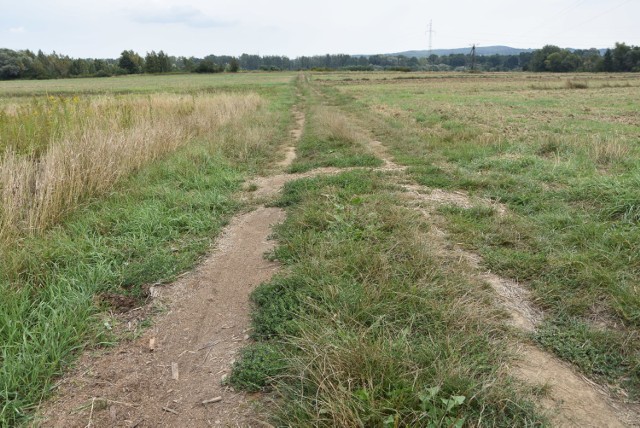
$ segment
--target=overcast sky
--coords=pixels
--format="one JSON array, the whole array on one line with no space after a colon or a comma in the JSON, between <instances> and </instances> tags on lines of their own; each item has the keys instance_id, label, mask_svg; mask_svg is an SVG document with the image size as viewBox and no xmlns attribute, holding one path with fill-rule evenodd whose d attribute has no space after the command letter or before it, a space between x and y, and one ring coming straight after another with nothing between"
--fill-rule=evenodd
<instances>
[{"instance_id":1,"label":"overcast sky","mask_svg":"<svg viewBox=\"0 0 640 428\"><path fill-rule=\"evenodd\" d=\"M54 51L76 57L117 58L123 49L132 49L143 55L150 50L162 50L176 56L204 56L208 54L248 54L297 56L331 53L365 54L384 53L429 48L429 21L433 22L433 49L467 47L474 43L480 46L505 45L521 48L539 48L546 44L577 48L610 47L617 41L640 46L640 0L387 0L228 0L0 0L0 48Z\"/></svg>"}]
</instances>

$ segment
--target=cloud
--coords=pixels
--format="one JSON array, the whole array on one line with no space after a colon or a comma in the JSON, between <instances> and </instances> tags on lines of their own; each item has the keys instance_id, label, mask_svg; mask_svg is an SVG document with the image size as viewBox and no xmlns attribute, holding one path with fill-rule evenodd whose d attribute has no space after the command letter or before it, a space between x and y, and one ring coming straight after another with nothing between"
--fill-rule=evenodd
<instances>
[{"instance_id":1,"label":"cloud","mask_svg":"<svg viewBox=\"0 0 640 428\"><path fill-rule=\"evenodd\" d=\"M21 27L17 27L9 28L9 32L14 34L18 34L25 33L26 31L24 27L20 26Z\"/></svg>"},{"instance_id":2,"label":"cloud","mask_svg":"<svg viewBox=\"0 0 640 428\"><path fill-rule=\"evenodd\" d=\"M147 24L180 24L197 28L205 28L222 27L232 25L232 23L216 20L210 17L198 9L191 6L186 5L184 6L173 6L166 8L153 10L149 9L135 11L131 14L132 18L135 22Z\"/></svg>"}]
</instances>

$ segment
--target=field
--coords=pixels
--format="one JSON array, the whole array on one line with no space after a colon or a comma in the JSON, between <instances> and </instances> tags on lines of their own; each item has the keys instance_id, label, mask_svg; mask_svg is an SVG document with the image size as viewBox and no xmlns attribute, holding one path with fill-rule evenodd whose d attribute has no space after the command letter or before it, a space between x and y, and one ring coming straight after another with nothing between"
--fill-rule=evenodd
<instances>
[{"instance_id":1,"label":"field","mask_svg":"<svg viewBox=\"0 0 640 428\"><path fill-rule=\"evenodd\" d=\"M265 204L286 210L286 220L273 228L277 244L267 257L280 263L279 272L254 290L250 344L243 349L227 382L236 389L265 392L269 403L254 413L278 426L531 426L634 421L640 396L640 228L640 76L612 75L372 73L246 73L209 76L163 76L1 83L0 88L0 344L0 427L37 421L42 400L49 398L82 352L97 352L132 342L164 315L149 296L149 285L169 284L196 265L231 218ZM143 306L150 308L139 330L123 333L114 314ZM93 402L78 418L95 418ZM296 157L284 160L289 146L295 146ZM559 384L574 385L575 390L563 391ZM123 299L132 303L116 309Z\"/></svg>"}]
</instances>

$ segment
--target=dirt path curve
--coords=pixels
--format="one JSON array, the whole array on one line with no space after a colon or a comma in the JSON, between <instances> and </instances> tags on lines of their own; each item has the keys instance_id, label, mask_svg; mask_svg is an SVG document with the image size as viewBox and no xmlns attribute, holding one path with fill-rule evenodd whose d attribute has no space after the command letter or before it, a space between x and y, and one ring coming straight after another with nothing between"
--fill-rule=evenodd
<instances>
[{"instance_id":1,"label":"dirt path curve","mask_svg":"<svg viewBox=\"0 0 640 428\"><path fill-rule=\"evenodd\" d=\"M270 279L278 268L278 264L264 259L264 253L273 248L274 242L268 240L273 225L282 222L286 216L283 210L261 206L253 211L236 216L224 230L213 252L194 270L170 286L152 289L155 305L161 304L167 308L167 312L154 318L154 325L134 341L121 343L110 351L81 357L76 369L60 382L57 397L44 404L37 425L45 427L185 427L227 426L262 426L266 424L254 418L246 394L235 392L224 384L239 350L249 338L250 293L259 284ZM258 192L266 196L274 196L285 182L296 177L283 174L259 179ZM292 133L292 143L279 167L286 168L295 160L295 144L300 138L304 124L304 114L296 110L296 126Z\"/></svg>"},{"instance_id":2,"label":"dirt path curve","mask_svg":"<svg viewBox=\"0 0 640 428\"><path fill-rule=\"evenodd\" d=\"M213 255L194 271L171 286L162 289L160 299L168 306L168 312L156 318L154 326L133 342L123 343L104 355L83 358L75 375L65 380L59 391L60 399L43 414L47 419L41 426L68 427L90 426L95 427L190 427L220 424L224 421L225 425L246 424L248 415L244 394L236 394L221 384L221 377L227 374L238 350L247 338L249 305L248 296L256 285L269 279L278 268L277 264L265 260L263 254L274 246L268 239L272 225L284 220L284 211L263 207L235 218L225 230ZM201 402L221 396L221 402L206 404Z\"/></svg>"},{"instance_id":3,"label":"dirt path curve","mask_svg":"<svg viewBox=\"0 0 640 428\"><path fill-rule=\"evenodd\" d=\"M553 425L559 427L594 428L640 426L640 409L612 399L603 388L575 371L570 365L560 360L551 354L528 343L521 343L516 351L520 358L510 372L515 376L532 384L548 385L550 391L540 404L548 413ZM545 315L532 304L529 298L530 293L523 285L489 272L482 272L482 257L451 243L446 232L436 226L434 219L437 207L443 204L452 204L467 208L479 204L493 207L500 216L507 215L507 206L490 201L470 198L465 192L450 192L440 189L432 189L412 183L399 185L404 189L411 204L430 220L432 241L438 247L438 251L449 259L465 263L473 273L474 277L488 283L496 293L500 304L511 316L511 326L525 333L533 333ZM385 162L385 167L394 170L399 170L403 168L394 163L383 144L374 140L370 146L371 150Z\"/></svg>"}]
</instances>

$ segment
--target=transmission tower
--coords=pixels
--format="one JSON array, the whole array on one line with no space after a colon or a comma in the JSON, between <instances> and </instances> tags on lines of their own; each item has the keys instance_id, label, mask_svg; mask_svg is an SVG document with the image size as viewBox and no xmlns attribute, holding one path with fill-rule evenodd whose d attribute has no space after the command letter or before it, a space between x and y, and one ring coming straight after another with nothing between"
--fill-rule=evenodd
<instances>
[{"instance_id":1,"label":"transmission tower","mask_svg":"<svg viewBox=\"0 0 640 428\"><path fill-rule=\"evenodd\" d=\"M428 42L429 42L428 48L429 58L432 54L432 45L433 31L432 20L430 20L428 34L429 32L429 38Z\"/></svg>"}]
</instances>

